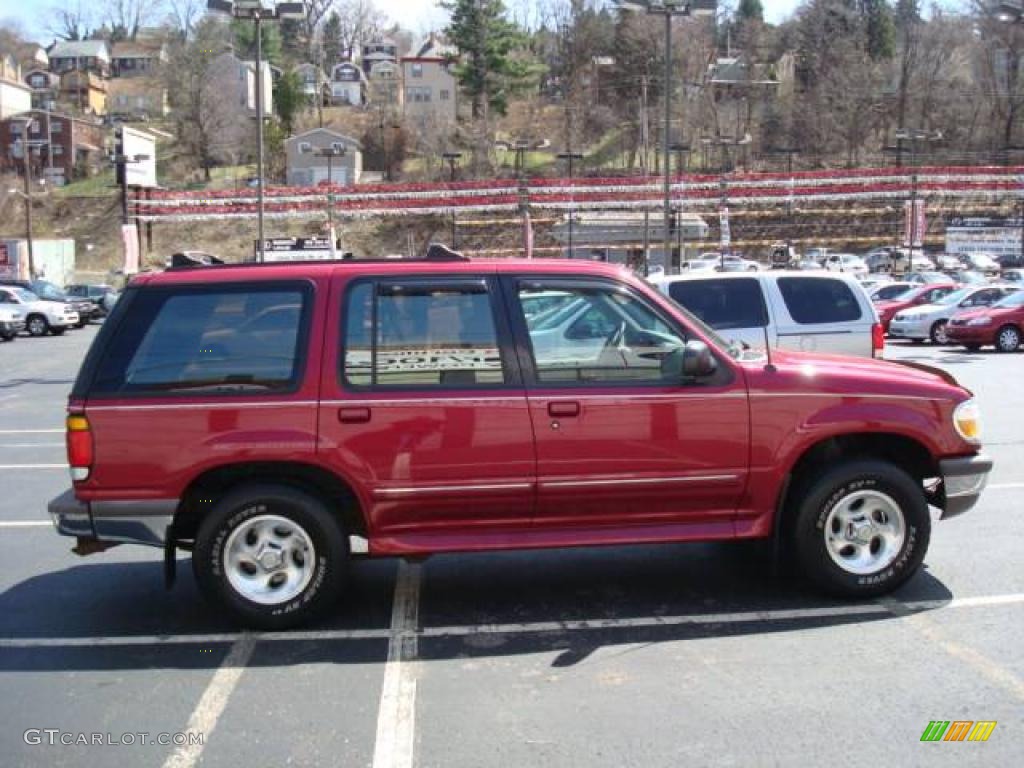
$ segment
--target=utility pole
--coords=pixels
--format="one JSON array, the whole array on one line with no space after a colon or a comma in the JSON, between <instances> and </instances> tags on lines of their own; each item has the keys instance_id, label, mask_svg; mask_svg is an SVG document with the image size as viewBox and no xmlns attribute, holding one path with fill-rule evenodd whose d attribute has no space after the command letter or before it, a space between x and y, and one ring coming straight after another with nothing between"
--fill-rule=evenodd
<instances>
[{"instance_id":1,"label":"utility pole","mask_svg":"<svg viewBox=\"0 0 1024 768\"><path fill-rule=\"evenodd\" d=\"M456 164L462 156L462 152L447 151L441 154L443 159L448 161L450 174L449 179L450 183L454 183L456 176ZM451 216L451 243L453 250L457 245L457 213L453 205Z\"/></svg>"},{"instance_id":2,"label":"utility pole","mask_svg":"<svg viewBox=\"0 0 1024 768\"><path fill-rule=\"evenodd\" d=\"M515 171L517 179L519 202L519 208L522 215L523 225L523 248L527 258L532 258L531 231L530 233L531 224L529 218L529 204L525 180L525 153L531 144L525 140L518 140L514 142L515 158Z\"/></svg>"},{"instance_id":3,"label":"utility pole","mask_svg":"<svg viewBox=\"0 0 1024 768\"><path fill-rule=\"evenodd\" d=\"M568 177L570 186L570 194L572 197L572 186L574 163L575 160L583 160L584 154L568 150L557 154L557 158L567 162ZM573 208L572 201L570 201L570 207L568 213L568 257L572 259L574 248L574 222L575 214Z\"/></svg>"},{"instance_id":4,"label":"utility pole","mask_svg":"<svg viewBox=\"0 0 1024 768\"><path fill-rule=\"evenodd\" d=\"M334 202L333 189L333 159L344 157L346 153L344 147L337 147L331 146L317 149L314 155L327 158L327 219L333 250L334 246L334 234L333 211Z\"/></svg>"},{"instance_id":5,"label":"utility pole","mask_svg":"<svg viewBox=\"0 0 1024 768\"><path fill-rule=\"evenodd\" d=\"M641 161L641 172L646 181L648 170L648 144L649 140L648 127L648 118L647 79L644 75L641 79L641 110L640 114L641 122L641 144L642 148ZM649 273L649 211L645 203L644 209L642 262L641 270L645 278Z\"/></svg>"},{"instance_id":6,"label":"utility pole","mask_svg":"<svg viewBox=\"0 0 1024 768\"><path fill-rule=\"evenodd\" d=\"M34 281L36 274L34 256L31 185L32 177L29 140L28 136L31 123L31 118L24 120L22 136L22 142L24 162L24 195L26 235L29 264L29 279Z\"/></svg>"}]
</instances>

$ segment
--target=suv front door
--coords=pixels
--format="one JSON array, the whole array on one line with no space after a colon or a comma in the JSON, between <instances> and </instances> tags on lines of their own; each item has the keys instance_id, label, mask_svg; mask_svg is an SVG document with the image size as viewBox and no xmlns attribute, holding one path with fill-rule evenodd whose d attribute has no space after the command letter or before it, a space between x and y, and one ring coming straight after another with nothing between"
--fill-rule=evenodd
<instances>
[{"instance_id":1,"label":"suv front door","mask_svg":"<svg viewBox=\"0 0 1024 768\"><path fill-rule=\"evenodd\" d=\"M650 300L622 284L594 279L511 277L505 279L537 447L537 526L603 526L608 541L615 541L615 526L698 524L702 536L732 535L732 521L748 474L749 424L746 388L741 373L721 364L716 374L703 381L685 381L671 373L673 357L681 355L686 338L673 319ZM527 318L521 307L541 292L563 294L569 298L548 312ZM672 536L667 530L651 528L652 536ZM681 539L687 530L676 528Z\"/></svg>"}]
</instances>

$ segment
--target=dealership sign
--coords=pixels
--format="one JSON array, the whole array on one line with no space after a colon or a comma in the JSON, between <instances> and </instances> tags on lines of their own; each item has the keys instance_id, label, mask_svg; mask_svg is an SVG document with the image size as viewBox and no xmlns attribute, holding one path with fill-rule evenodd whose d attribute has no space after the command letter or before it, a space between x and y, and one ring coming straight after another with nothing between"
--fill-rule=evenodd
<instances>
[{"instance_id":1,"label":"dealership sign","mask_svg":"<svg viewBox=\"0 0 1024 768\"><path fill-rule=\"evenodd\" d=\"M948 220L946 226L946 252L952 254L987 253L993 256L1021 254L1021 243L1022 223L1020 219L1010 218L977 218L955 217Z\"/></svg>"}]
</instances>

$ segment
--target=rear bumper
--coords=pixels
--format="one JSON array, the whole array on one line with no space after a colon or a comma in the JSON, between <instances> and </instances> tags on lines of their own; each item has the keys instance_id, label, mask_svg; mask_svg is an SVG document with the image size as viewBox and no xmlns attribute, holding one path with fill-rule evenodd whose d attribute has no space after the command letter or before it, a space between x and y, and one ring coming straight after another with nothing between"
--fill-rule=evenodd
<instances>
[{"instance_id":1,"label":"rear bumper","mask_svg":"<svg viewBox=\"0 0 1024 768\"><path fill-rule=\"evenodd\" d=\"M48 511L58 532L63 535L93 539L98 541L132 543L158 547L164 547L178 504L178 499L101 501L83 502L75 497L73 489L69 489L48 503Z\"/></svg>"},{"instance_id":2,"label":"rear bumper","mask_svg":"<svg viewBox=\"0 0 1024 768\"><path fill-rule=\"evenodd\" d=\"M973 456L945 459L939 461L945 495L945 505L943 510L942 519L953 517L965 512L974 506L985 486L994 462L986 456L980 453Z\"/></svg>"}]
</instances>

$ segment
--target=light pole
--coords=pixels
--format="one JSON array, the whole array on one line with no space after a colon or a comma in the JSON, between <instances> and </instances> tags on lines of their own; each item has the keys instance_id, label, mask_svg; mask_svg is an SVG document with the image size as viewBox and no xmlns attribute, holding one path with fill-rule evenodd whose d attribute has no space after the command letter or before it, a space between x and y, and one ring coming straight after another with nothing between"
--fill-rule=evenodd
<instances>
[{"instance_id":1,"label":"light pole","mask_svg":"<svg viewBox=\"0 0 1024 768\"><path fill-rule=\"evenodd\" d=\"M694 17L699 16L713 16L717 9L717 0L648 0L644 3L640 0L618 0L619 6L625 10L663 16L665 20L665 68L663 88L664 92L664 119L662 148L664 177L663 182L664 205L663 228L663 257L667 268L670 262L671 240L670 168L669 163L671 119L672 44L671 27L672 16ZM645 259L644 274L648 273L648 266Z\"/></svg>"},{"instance_id":2,"label":"light pole","mask_svg":"<svg viewBox=\"0 0 1024 768\"><path fill-rule=\"evenodd\" d=\"M677 142L670 145L671 151L676 154L676 172L680 179L680 183L683 183L682 176L685 170L688 170L689 160L689 154L691 150L690 144ZM683 194L681 185L679 197L680 197L676 219L677 250L678 250L680 264L684 261L683 244ZM667 273L671 273L672 270L668 269L668 264L666 268Z\"/></svg>"},{"instance_id":3,"label":"light pole","mask_svg":"<svg viewBox=\"0 0 1024 768\"><path fill-rule=\"evenodd\" d=\"M450 151L442 152L442 158L448 161L450 174L449 181L454 183L456 175L456 165L462 156L462 152ZM451 242L452 248L457 248L457 230L456 211L453 205L451 216Z\"/></svg>"},{"instance_id":4,"label":"light pole","mask_svg":"<svg viewBox=\"0 0 1024 768\"><path fill-rule=\"evenodd\" d=\"M264 173L263 169L264 141L264 124L262 49L262 31L261 22L265 20L301 19L305 17L306 11L304 2L279 2L271 7L264 4L263 0L207 0L207 6L209 10L226 13L237 19L251 19L254 23L256 51L255 72L257 139L258 236L257 261L263 261L265 243L264 238Z\"/></svg>"},{"instance_id":5,"label":"light pole","mask_svg":"<svg viewBox=\"0 0 1024 768\"><path fill-rule=\"evenodd\" d=\"M346 153L344 147L336 147L332 146L317 149L314 153L315 156L327 158L327 167L328 171L327 178L327 217L332 239L333 241L333 190L332 186L333 182L333 159L336 158L344 157Z\"/></svg>"},{"instance_id":6,"label":"light pole","mask_svg":"<svg viewBox=\"0 0 1024 768\"><path fill-rule=\"evenodd\" d=\"M584 154L571 151L566 151L556 154L557 159L566 161L567 165L568 176L570 184L570 191L572 188L572 184L574 165L575 160L583 160ZM568 257L572 259L574 247L574 212L573 207L571 204L568 213Z\"/></svg>"},{"instance_id":7,"label":"light pole","mask_svg":"<svg viewBox=\"0 0 1024 768\"><path fill-rule=\"evenodd\" d=\"M894 134L897 141L897 159L902 157L902 141L910 141L911 165L913 169L911 176L910 214L908 233L909 246L908 269L913 271L913 253L918 237L917 226L918 220L917 191L918 179L917 168L919 164L917 158L917 141L934 141L941 140L942 134L937 131L932 133L919 129L898 128ZM923 253L924 233L921 232L921 247Z\"/></svg>"},{"instance_id":8,"label":"light pole","mask_svg":"<svg viewBox=\"0 0 1024 768\"><path fill-rule=\"evenodd\" d=\"M24 191L10 190L23 196L25 208L25 217L26 239L29 263L29 279L35 279L36 273L35 269L32 212L32 201L31 186L32 182L31 149L29 134L34 119L30 116L16 118L16 121L22 123L22 129L20 143L23 155L24 167L23 179Z\"/></svg>"}]
</instances>

